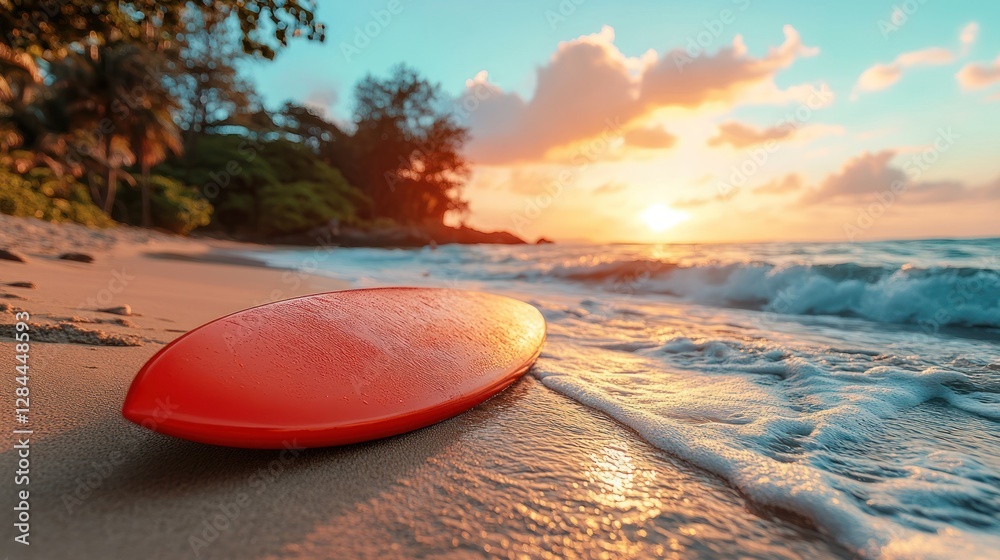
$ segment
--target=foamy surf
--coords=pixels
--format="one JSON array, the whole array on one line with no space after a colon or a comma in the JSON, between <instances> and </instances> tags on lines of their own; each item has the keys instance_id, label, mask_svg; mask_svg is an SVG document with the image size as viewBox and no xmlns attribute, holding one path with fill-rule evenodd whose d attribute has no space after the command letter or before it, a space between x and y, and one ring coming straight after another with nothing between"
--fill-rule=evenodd
<instances>
[{"instance_id":1,"label":"foamy surf","mask_svg":"<svg viewBox=\"0 0 1000 560\"><path fill-rule=\"evenodd\" d=\"M741 307L786 314L851 316L889 323L911 323L935 329L945 326L978 327L1000 327L1000 272L991 269L947 268L922 269L911 266L883 267L853 265L773 264L761 262L682 264L670 261L620 260L552 267L541 276L589 283L613 291L640 292L671 296L702 304Z\"/></svg>"},{"instance_id":2,"label":"foamy surf","mask_svg":"<svg viewBox=\"0 0 1000 560\"><path fill-rule=\"evenodd\" d=\"M670 336L682 324L688 332L708 333L732 327L684 316L684 309L646 308L641 331L622 324L616 328L564 308L549 310L550 336L546 352L534 371L546 386L606 413L636 430L642 437L663 450L722 477L757 504L801 515L851 551L870 558L986 557L1000 545L996 517L1000 512L1000 484L994 452L1000 440L995 430L1000 414L1000 399L995 387L953 367L934 366L913 351L917 342L909 332L855 338L856 350L790 341L770 342L750 325L744 325L744 337ZM963 368L989 372L989 357L969 341L956 340L936 350L964 356ZM870 452L888 438L900 447L890 456ZM958 435L936 441L939 421ZM896 350L883 353L873 350L881 346Z\"/></svg>"},{"instance_id":3,"label":"foamy surf","mask_svg":"<svg viewBox=\"0 0 1000 560\"><path fill-rule=\"evenodd\" d=\"M480 289L512 295L539 306L549 323L549 340L533 372L545 386L611 416L663 451L719 476L758 506L792 513L853 553L870 558L989 558L1000 546L1000 367L996 328L1000 325L1000 240L893 242L866 244L775 244L715 246L644 246L442 247L435 251L359 249L312 252L278 252L269 257L274 264L288 266L314 259L313 271L356 280L355 285L410 284Z\"/></svg>"}]
</instances>

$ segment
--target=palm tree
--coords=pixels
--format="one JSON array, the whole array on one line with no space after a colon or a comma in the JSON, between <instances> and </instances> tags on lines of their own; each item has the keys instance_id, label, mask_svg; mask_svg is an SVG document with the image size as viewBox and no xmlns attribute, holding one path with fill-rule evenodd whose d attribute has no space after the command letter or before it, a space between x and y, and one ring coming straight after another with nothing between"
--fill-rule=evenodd
<instances>
[{"instance_id":1,"label":"palm tree","mask_svg":"<svg viewBox=\"0 0 1000 560\"><path fill-rule=\"evenodd\" d=\"M148 104L134 111L131 123L132 150L135 154L141 173L142 226L148 227L152 224L151 213L150 168L165 160L168 150L176 155L182 154L183 146L181 132L173 118L172 109L174 105L168 95L163 97L150 99Z\"/></svg>"},{"instance_id":2,"label":"palm tree","mask_svg":"<svg viewBox=\"0 0 1000 560\"><path fill-rule=\"evenodd\" d=\"M88 45L82 53L72 53L50 67L67 131L92 131L97 150L89 155L104 168L105 190L102 198L92 186L95 200L109 215L113 208L118 184L121 179L134 184L134 179L122 169L136 162L136 154L131 146L133 125L138 113L153 107L148 99L149 58L144 50L136 45Z\"/></svg>"}]
</instances>

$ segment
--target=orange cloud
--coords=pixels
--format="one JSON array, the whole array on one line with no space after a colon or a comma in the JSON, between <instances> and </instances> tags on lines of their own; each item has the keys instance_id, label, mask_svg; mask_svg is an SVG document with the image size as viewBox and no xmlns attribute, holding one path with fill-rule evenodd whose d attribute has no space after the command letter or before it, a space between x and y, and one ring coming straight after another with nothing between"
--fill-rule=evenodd
<instances>
[{"instance_id":1,"label":"orange cloud","mask_svg":"<svg viewBox=\"0 0 1000 560\"><path fill-rule=\"evenodd\" d=\"M973 188L959 181L923 181L919 179L926 166L917 162L919 155L905 162L902 168L891 164L897 153L891 149L875 153L864 153L846 162L841 169L827 176L816 189L805 194L800 201L804 204L880 202L886 205L894 203L916 204L943 203L964 200L983 200L1000 198L1000 179L985 187Z\"/></svg>"},{"instance_id":2,"label":"orange cloud","mask_svg":"<svg viewBox=\"0 0 1000 560\"><path fill-rule=\"evenodd\" d=\"M509 191L520 195L533 196L546 191L556 182L556 177L548 173L520 168L511 169L505 182Z\"/></svg>"},{"instance_id":3,"label":"orange cloud","mask_svg":"<svg viewBox=\"0 0 1000 560\"><path fill-rule=\"evenodd\" d=\"M679 200L672 202L671 206L675 208L694 208L717 202L723 202L731 199L738 194L739 189L729 189L719 192L713 196L705 198L691 198Z\"/></svg>"},{"instance_id":4,"label":"orange cloud","mask_svg":"<svg viewBox=\"0 0 1000 560\"><path fill-rule=\"evenodd\" d=\"M461 103L466 109L472 137L468 156L476 163L497 164L542 160L553 149L603 135L617 135L654 110L664 107L695 108L710 102L747 102L739 95L754 86L768 86L778 93L770 99L754 98L759 102L785 102L806 92L799 86L782 92L772 83L774 74L790 65L797 57L814 55L818 50L803 46L797 32L790 26L784 27L785 41L761 58L749 57L741 38L737 37L730 48L692 58L681 48L658 56L652 50L639 57L626 57L614 46L614 30L606 26L598 33L561 43L547 64L537 70L537 85L532 97L527 99L489 83L484 73L469 81ZM667 143L667 132L654 139L647 133L633 132L633 140Z\"/></svg>"},{"instance_id":5,"label":"orange cloud","mask_svg":"<svg viewBox=\"0 0 1000 560\"><path fill-rule=\"evenodd\" d=\"M805 47L802 43L799 33L789 25L783 27L785 40L780 46L770 49L767 55L760 59L754 59L746 56L747 50L740 35L734 39L733 46L722 49L713 55L703 54L693 58L683 49L678 48L667 53L647 69L643 76L640 99L646 107L670 106L695 107L714 101L731 102L747 88L770 79L776 72L789 66L798 58L812 56L819 52L818 48Z\"/></svg>"},{"instance_id":6,"label":"orange cloud","mask_svg":"<svg viewBox=\"0 0 1000 560\"><path fill-rule=\"evenodd\" d=\"M624 135L624 139L627 146L648 149L666 149L671 147L677 142L677 137L658 127L653 127L649 128L638 128L627 131Z\"/></svg>"},{"instance_id":7,"label":"orange cloud","mask_svg":"<svg viewBox=\"0 0 1000 560\"><path fill-rule=\"evenodd\" d=\"M799 190L803 185L802 177L797 174L790 174L781 178L777 178L769 182L755 188L753 192L759 194L782 194L788 192Z\"/></svg>"},{"instance_id":8,"label":"orange cloud","mask_svg":"<svg viewBox=\"0 0 1000 560\"><path fill-rule=\"evenodd\" d=\"M954 61L954 56L949 50L938 47L934 47L926 49L905 53L897 57L891 64L877 64L864 71L859 78L854 89L854 96L863 91L869 92L883 90L888 88L898 82L902 75L904 69L917 66L938 65L948 64Z\"/></svg>"},{"instance_id":9,"label":"orange cloud","mask_svg":"<svg viewBox=\"0 0 1000 560\"><path fill-rule=\"evenodd\" d=\"M591 193L597 195L603 195L614 194L625 191L627 187L624 183L616 182L607 182L592 190Z\"/></svg>"},{"instance_id":10,"label":"orange cloud","mask_svg":"<svg viewBox=\"0 0 1000 560\"><path fill-rule=\"evenodd\" d=\"M966 65L956 74L959 84L964 88L969 90L976 89L982 89L996 82L1000 81L1000 57L999 57L991 63L982 64L972 63Z\"/></svg>"},{"instance_id":11,"label":"orange cloud","mask_svg":"<svg viewBox=\"0 0 1000 560\"><path fill-rule=\"evenodd\" d=\"M960 47L958 54L954 53L948 49L940 47L933 47L904 53L898 56L889 64L876 64L864 71L859 77L852 93L852 98L856 99L861 92L871 92L887 89L899 81L905 69L922 66L946 65L955 61L957 57L964 56L977 37L979 28L977 23L973 22L965 26L960 33L959 37Z\"/></svg>"},{"instance_id":12,"label":"orange cloud","mask_svg":"<svg viewBox=\"0 0 1000 560\"><path fill-rule=\"evenodd\" d=\"M732 121L720 125L718 135L709 139L707 143L711 146L720 146L728 144L736 148L742 148L759 144L774 140L775 141L784 139L792 135L795 130L793 126L783 125L760 130L738 122Z\"/></svg>"}]
</instances>

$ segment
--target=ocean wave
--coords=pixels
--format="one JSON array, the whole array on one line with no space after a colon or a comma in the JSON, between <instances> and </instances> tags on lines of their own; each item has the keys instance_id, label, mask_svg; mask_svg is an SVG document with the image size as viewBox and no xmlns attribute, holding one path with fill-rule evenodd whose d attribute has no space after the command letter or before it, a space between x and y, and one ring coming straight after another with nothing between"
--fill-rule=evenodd
<instances>
[{"instance_id":1,"label":"ocean wave","mask_svg":"<svg viewBox=\"0 0 1000 560\"><path fill-rule=\"evenodd\" d=\"M928 268L871 266L851 263L778 265L760 262L683 265L677 263L645 259L555 265L539 275L550 280L567 280L601 286L612 291L630 294L653 294L673 296L701 304L738 307L783 314L806 315L832 315L856 317L882 322L915 324L932 333L943 327L977 327L1000 328L1000 271L990 269L947 267Z\"/></svg>"},{"instance_id":2,"label":"ocean wave","mask_svg":"<svg viewBox=\"0 0 1000 560\"><path fill-rule=\"evenodd\" d=\"M801 514L852 552L868 558L984 558L999 544L997 517L1000 513L1000 478L995 473L988 442L972 444L991 432L1000 418L1000 396L967 372L927 364L914 357L875 354L865 349L789 346L762 339L676 336L650 344L635 340L580 348L554 328L547 352L553 359L540 361L533 372L545 385L632 427L651 444L724 478L758 505ZM986 367L981 357L971 369Z\"/></svg>"}]
</instances>

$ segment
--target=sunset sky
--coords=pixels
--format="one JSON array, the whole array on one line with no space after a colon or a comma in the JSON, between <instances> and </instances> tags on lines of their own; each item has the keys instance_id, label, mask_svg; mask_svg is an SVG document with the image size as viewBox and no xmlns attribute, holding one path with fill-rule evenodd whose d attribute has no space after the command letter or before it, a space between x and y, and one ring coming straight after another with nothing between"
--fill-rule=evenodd
<instances>
[{"instance_id":1,"label":"sunset sky","mask_svg":"<svg viewBox=\"0 0 1000 560\"><path fill-rule=\"evenodd\" d=\"M272 64L251 67L253 76L270 107L289 99L309 104L339 122L350 122L352 86L368 72L384 75L399 61L412 65L454 97L473 137L467 152L475 171L466 193L471 203L470 226L562 240L668 242L780 240L849 240L1000 235L1000 3L939 1L810 3L755 0L720 0L713 3L593 0L422 2L399 0L359 5L319 1L319 17L329 25L325 44L295 43Z\"/></svg>"}]
</instances>

